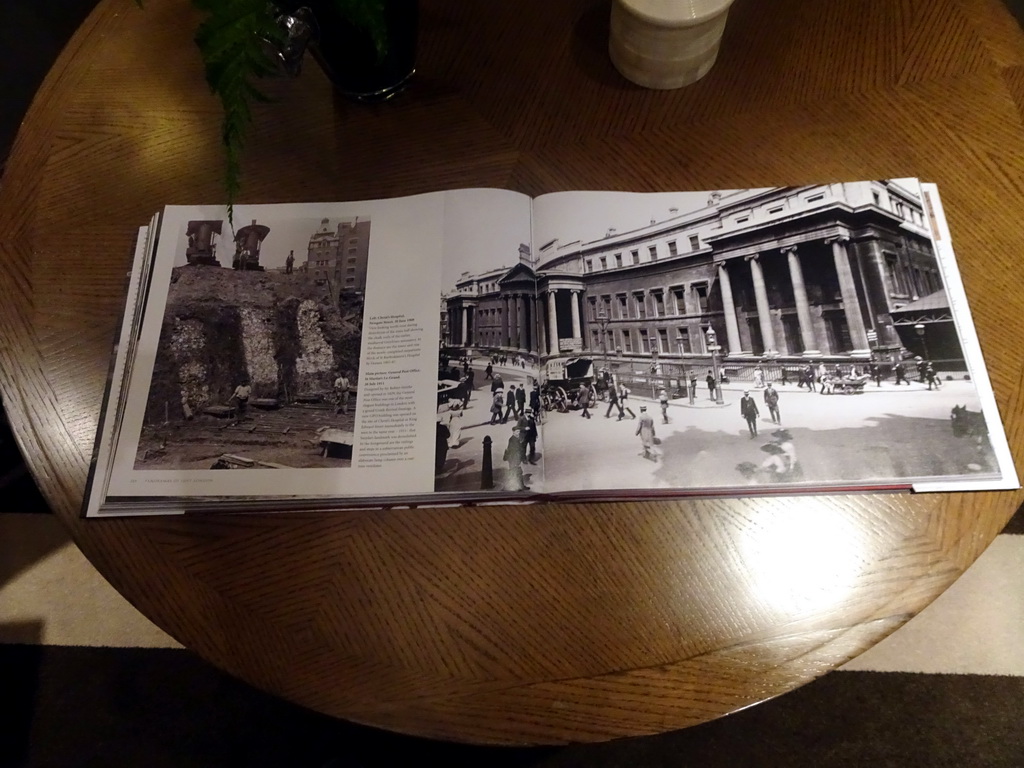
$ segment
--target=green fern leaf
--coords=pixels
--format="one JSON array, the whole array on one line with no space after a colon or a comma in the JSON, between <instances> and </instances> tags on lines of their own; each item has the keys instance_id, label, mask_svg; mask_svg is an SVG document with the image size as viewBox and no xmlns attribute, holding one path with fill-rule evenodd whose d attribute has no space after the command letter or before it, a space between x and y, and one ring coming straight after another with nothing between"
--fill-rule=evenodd
<instances>
[{"instance_id":1,"label":"green fern leaf","mask_svg":"<svg viewBox=\"0 0 1024 768\"><path fill-rule=\"evenodd\" d=\"M278 73L278 65L271 51L283 42L284 33L276 21L279 11L267 0L192 0L193 6L205 15L194 38L202 57L207 83L222 105L224 115L221 134L225 152L225 184L229 225L233 228L233 204L240 190L241 160L246 130L252 121L250 101L268 102L269 98L252 83L254 79ZM380 59L385 55L387 48L384 0L332 0L340 14L368 33L373 41ZM139 7L143 7L143 0L134 0Z\"/></svg>"}]
</instances>

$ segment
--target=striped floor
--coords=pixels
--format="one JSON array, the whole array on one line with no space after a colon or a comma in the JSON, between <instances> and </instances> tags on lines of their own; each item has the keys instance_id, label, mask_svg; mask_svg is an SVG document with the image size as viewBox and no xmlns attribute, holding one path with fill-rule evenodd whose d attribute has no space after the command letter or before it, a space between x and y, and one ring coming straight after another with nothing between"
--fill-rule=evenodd
<instances>
[{"instance_id":1,"label":"striped floor","mask_svg":"<svg viewBox=\"0 0 1024 768\"><path fill-rule=\"evenodd\" d=\"M942 597L899 631L840 670L787 695L703 726L656 736L595 745L537 749L480 748L405 737L326 718L257 692L204 664L140 615L104 581L69 541L52 515L0 514L0 697L16 715L0 722L0 766L204 766L318 766L621 766L1024 766L1024 513L1019 513L978 562Z\"/></svg>"}]
</instances>

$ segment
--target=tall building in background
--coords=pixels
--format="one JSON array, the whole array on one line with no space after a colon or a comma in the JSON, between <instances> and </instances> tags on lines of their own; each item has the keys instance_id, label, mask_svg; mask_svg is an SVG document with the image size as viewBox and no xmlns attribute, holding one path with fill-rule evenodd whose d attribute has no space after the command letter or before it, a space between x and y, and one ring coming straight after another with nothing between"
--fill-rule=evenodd
<instances>
[{"instance_id":1,"label":"tall building in background","mask_svg":"<svg viewBox=\"0 0 1024 768\"><path fill-rule=\"evenodd\" d=\"M301 268L313 280L327 285L334 300L343 294L361 294L365 291L370 233L370 220L359 217L352 219L344 219L333 225L328 218L323 218L318 229L310 238L306 262Z\"/></svg>"}]
</instances>

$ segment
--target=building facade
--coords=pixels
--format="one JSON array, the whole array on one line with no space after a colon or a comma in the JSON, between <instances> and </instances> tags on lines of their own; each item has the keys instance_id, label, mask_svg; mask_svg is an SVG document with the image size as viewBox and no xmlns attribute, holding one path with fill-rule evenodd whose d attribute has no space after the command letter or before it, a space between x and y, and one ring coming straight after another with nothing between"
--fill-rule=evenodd
<instances>
[{"instance_id":1,"label":"building facade","mask_svg":"<svg viewBox=\"0 0 1024 768\"><path fill-rule=\"evenodd\" d=\"M340 294L365 292L371 221L358 218L350 220L342 220L333 226L328 218L322 219L318 230L310 237L306 262L299 268L314 280L327 284L335 302Z\"/></svg>"},{"instance_id":2,"label":"building facade","mask_svg":"<svg viewBox=\"0 0 1024 768\"><path fill-rule=\"evenodd\" d=\"M587 353L627 361L708 359L707 330L713 328L725 359L743 362L764 359L865 359L901 349L902 343L891 313L943 288L922 205L915 192L891 181L863 182L712 193L703 208L681 213L672 208L667 218L628 232L609 231L603 238L560 246L556 240L542 247L534 260L521 260L517 267L475 278L466 274L459 285L468 288L449 299L449 311L458 309L461 335L450 340L456 345L507 348L549 358Z\"/></svg>"}]
</instances>

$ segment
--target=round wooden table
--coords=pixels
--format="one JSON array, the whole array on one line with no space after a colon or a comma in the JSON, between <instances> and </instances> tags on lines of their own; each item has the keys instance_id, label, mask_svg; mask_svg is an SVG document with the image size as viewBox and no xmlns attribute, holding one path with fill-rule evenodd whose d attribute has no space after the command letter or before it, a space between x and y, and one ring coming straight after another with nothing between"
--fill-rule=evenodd
<instances>
[{"instance_id":1,"label":"round wooden table","mask_svg":"<svg viewBox=\"0 0 1024 768\"><path fill-rule=\"evenodd\" d=\"M663 731L698 723L790 690L874 644L928 604L976 559L1024 498L1020 493L780 498L353 513L81 521L78 516L134 234L164 204L222 201L219 106L207 91L192 38L197 19L184 0L103 0L56 62L21 128L0 192L0 376L4 400L35 478L84 553L141 612L210 662L270 692L331 715L415 734L467 741L516 744L598 740ZM364 199L470 186L508 187L532 194L565 189L667 190L732 188L915 175L940 184L997 399L1016 455L1024 445L1020 339L1024 338L1021 212L1024 208L1024 35L998 0L910 0L900 3L741 1L733 6L719 62L706 79L682 91L656 92L632 87L615 72L606 54L608 3L580 0L491 3L423 0L419 69L413 88L391 104L362 108L339 101L314 65L297 80L270 83L276 102L257 109L245 157L243 199L252 202Z\"/></svg>"}]
</instances>

